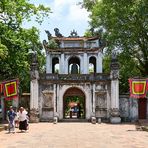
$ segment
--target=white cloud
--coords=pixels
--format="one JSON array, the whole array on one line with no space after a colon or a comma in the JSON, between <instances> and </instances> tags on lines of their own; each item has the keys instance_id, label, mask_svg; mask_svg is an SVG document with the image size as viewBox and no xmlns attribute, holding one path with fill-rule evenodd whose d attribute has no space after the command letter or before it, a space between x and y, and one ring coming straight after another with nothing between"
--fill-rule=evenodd
<instances>
[{"instance_id":1,"label":"white cloud","mask_svg":"<svg viewBox=\"0 0 148 148\"><path fill-rule=\"evenodd\" d=\"M51 18L57 19L58 20L62 20L62 19L66 20L67 18L67 20L72 22L75 21L88 21L88 17L89 13L84 9L82 9L80 5L77 4L81 1L79 0L54 0L51 4L51 10L53 11L53 15L52 13Z\"/></svg>"},{"instance_id":2,"label":"white cloud","mask_svg":"<svg viewBox=\"0 0 148 148\"><path fill-rule=\"evenodd\" d=\"M51 8L52 13L48 16L51 18L47 19L45 17L44 21L41 26L32 20L32 22L27 23L29 22L24 23L24 27L29 28L32 26L33 26L37 27L40 31L40 36L41 42L43 39L47 39L47 34L46 36L45 30L49 30L53 36L55 35L54 28L56 28L56 27L60 29L60 33L61 33L65 36L69 36L71 30L72 31L74 28L78 33L78 35L83 36L84 33L88 27L88 13L85 9L81 9L81 6L77 4L83 0L31 0L29 1L33 3L36 5L42 4Z\"/></svg>"},{"instance_id":3,"label":"white cloud","mask_svg":"<svg viewBox=\"0 0 148 148\"><path fill-rule=\"evenodd\" d=\"M88 17L89 13L84 9L80 8L80 6L76 5L71 5L69 9L70 9L69 14L67 18L69 19L67 20L74 21L88 21Z\"/></svg>"}]
</instances>

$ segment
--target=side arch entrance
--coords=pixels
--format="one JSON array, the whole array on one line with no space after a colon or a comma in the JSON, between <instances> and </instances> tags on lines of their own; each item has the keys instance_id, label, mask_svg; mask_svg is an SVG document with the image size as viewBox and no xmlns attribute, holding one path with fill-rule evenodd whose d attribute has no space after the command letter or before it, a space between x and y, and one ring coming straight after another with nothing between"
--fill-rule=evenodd
<instances>
[{"instance_id":1,"label":"side arch entrance","mask_svg":"<svg viewBox=\"0 0 148 148\"><path fill-rule=\"evenodd\" d=\"M85 95L82 90L76 87L71 87L73 88L69 88L64 94L63 99L63 118L68 119L85 119L85 109L86 111L85 106L86 106L85 103L86 105L85 100Z\"/></svg>"}]
</instances>

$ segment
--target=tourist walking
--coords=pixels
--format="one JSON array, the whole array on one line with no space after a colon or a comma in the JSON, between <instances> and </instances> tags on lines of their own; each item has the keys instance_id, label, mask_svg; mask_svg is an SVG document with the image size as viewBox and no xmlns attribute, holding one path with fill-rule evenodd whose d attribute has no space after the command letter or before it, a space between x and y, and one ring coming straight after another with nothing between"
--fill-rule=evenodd
<instances>
[{"instance_id":1,"label":"tourist walking","mask_svg":"<svg viewBox=\"0 0 148 148\"><path fill-rule=\"evenodd\" d=\"M15 122L14 121L16 114L14 111L12 106L10 106L9 111L7 113L7 118L9 125L8 130L9 128L9 134L11 132L15 133Z\"/></svg>"},{"instance_id":2,"label":"tourist walking","mask_svg":"<svg viewBox=\"0 0 148 148\"><path fill-rule=\"evenodd\" d=\"M14 120L15 122L15 127L18 128L19 126L19 110L18 112L17 107L15 111L16 115Z\"/></svg>"},{"instance_id":3,"label":"tourist walking","mask_svg":"<svg viewBox=\"0 0 148 148\"><path fill-rule=\"evenodd\" d=\"M20 107L19 116L19 130L24 131L22 130L26 131L27 129L27 125L28 127L27 122L27 111L22 107Z\"/></svg>"}]
</instances>

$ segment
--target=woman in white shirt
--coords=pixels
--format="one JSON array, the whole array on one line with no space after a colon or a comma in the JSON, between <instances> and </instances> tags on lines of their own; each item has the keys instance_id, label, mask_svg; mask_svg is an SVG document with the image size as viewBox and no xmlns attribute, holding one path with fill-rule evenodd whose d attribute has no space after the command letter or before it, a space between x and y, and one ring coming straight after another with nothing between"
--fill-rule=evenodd
<instances>
[{"instance_id":1,"label":"woman in white shirt","mask_svg":"<svg viewBox=\"0 0 148 148\"><path fill-rule=\"evenodd\" d=\"M19 130L23 131L24 129L26 132L27 128L27 111L22 107L20 107L19 116Z\"/></svg>"}]
</instances>

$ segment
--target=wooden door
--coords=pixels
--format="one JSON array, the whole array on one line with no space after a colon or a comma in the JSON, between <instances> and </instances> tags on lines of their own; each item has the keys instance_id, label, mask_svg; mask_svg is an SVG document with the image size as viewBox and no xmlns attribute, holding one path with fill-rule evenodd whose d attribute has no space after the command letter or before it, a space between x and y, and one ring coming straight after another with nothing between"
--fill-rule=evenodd
<instances>
[{"instance_id":1,"label":"wooden door","mask_svg":"<svg viewBox=\"0 0 148 148\"><path fill-rule=\"evenodd\" d=\"M145 98L140 98L138 102L138 107L139 119L146 119L147 109L147 99Z\"/></svg>"}]
</instances>

